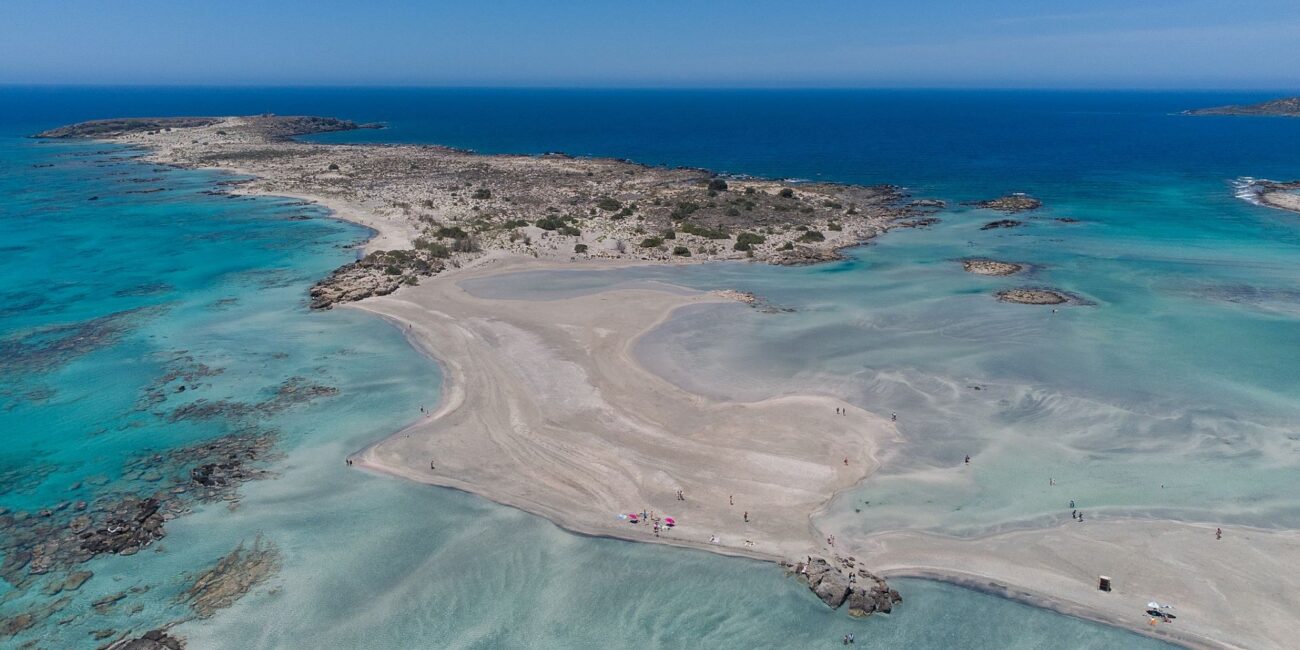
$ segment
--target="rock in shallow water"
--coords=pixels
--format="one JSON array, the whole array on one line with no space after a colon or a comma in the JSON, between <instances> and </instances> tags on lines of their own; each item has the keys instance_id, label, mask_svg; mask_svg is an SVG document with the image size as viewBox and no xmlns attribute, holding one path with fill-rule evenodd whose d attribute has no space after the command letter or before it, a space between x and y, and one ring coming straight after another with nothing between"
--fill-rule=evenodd
<instances>
[{"instance_id":1,"label":"rock in shallow water","mask_svg":"<svg viewBox=\"0 0 1300 650\"><path fill-rule=\"evenodd\" d=\"M1046 289L1038 289L1018 288L1000 291L996 295L999 301L1019 304L1040 305L1051 305L1064 304L1070 302L1070 297L1058 291Z\"/></svg>"},{"instance_id":2,"label":"rock in shallow water","mask_svg":"<svg viewBox=\"0 0 1300 650\"><path fill-rule=\"evenodd\" d=\"M858 568L853 558L835 557L835 565L818 556L793 565L785 565L807 582L810 589L827 605L836 609L848 602L850 616L863 617L876 612L890 613L894 604L903 600L897 591L890 589L884 580L864 569Z\"/></svg>"}]
</instances>

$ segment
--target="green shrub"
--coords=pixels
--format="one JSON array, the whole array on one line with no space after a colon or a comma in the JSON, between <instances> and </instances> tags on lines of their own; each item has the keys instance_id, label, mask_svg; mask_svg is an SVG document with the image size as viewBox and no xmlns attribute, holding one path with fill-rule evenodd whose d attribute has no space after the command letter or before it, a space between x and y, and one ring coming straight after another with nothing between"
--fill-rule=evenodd
<instances>
[{"instance_id":1,"label":"green shrub","mask_svg":"<svg viewBox=\"0 0 1300 650\"><path fill-rule=\"evenodd\" d=\"M672 251L673 255L678 256L690 257L692 255L690 249L684 246L675 246Z\"/></svg>"},{"instance_id":2,"label":"green shrub","mask_svg":"<svg viewBox=\"0 0 1300 650\"><path fill-rule=\"evenodd\" d=\"M795 195L791 188L782 188L779 192L779 196L783 198L791 198Z\"/></svg>"},{"instance_id":3,"label":"green shrub","mask_svg":"<svg viewBox=\"0 0 1300 650\"><path fill-rule=\"evenodd\" d=\"M779 250L783 250L787 251L789 250L793 250L794 246L792 241L787 241L781 246Z\"/></svg>"},{"instance_id":4,"label":"green shrub","mask_svg":"<svg viewBox=\"0 0 1300 650\"><path fill-rule=\"evenodd\" d=\"M574 246L574 253L586 253L588 250L588 244L579 243Z\"/></svg>"},{"instance_id":5,"label":"green shrub","mask_svg":"<svg viewBox=\"0 0 1300 650\"><path fill-rule=\"evenodd\" d=\"M764 243L766 238L758 234L749 232L742 232L737 236L737 240L733 248L738 251L750 251L753 246Z\"/></svg>"},{"instance_id":6,"label":"green shrub","mask_svg":"<svg viewBox=\"0 0 1300 650\"><path fill-rule=\"evenodd\" d=\"M468 233L461 228L457 226L450 227L442 226L435 231L435 237L442 238L461 239L469 237Z\"/></svg>"},{"instance_id":7,"label":"green shrub","mask_svg":"<svg viewBox=\"0 0 1300 650\"><path fill-rule=\"evenodd\" d=\"M581 236L581 230L572 226L567 225L560 227L557 231L560 235L569 236L575 236L573 237Z\"/></svg>"},{"instance_id":8,"label":"green shrub","mask_svg":"<svg viewBox=\"0 0 1300 650\"><path fill-rule=\"evenodd\" d=\"M681 232L691 234L708 239L725 239L729 238L728 233L723 230L710 228L691 223L683 223L679 228Z\"/></svg>"},{"instance_id":9,"label":"green shrub","mask_svg":"<svg viewBox=\"0 0 1300 650\"><path fill-rule=\"evenodd\" d=\"M546 230L556 230L566 226L564 219L554 216L548 216L535 222L535 225L539 228Z\"/></svg>"},{"instance_id":10,"label":"green shrub","mask_svg":"<svg viewBox=\"0 0 1300 650\"><path fill-rule=\"evenodd\" d=\"M611 197L603 197L597 201L596 206L601 209L611 212L618 211L622 206L620 202Z\"/></svg>"},{"instance_id":11,"label":"green shrub","mask_svg":"<svg viewBox=\"0 0 1300 650\"><path fill-rule=\"evenodd\" d=\"M433 241L423 237L415 239L414 245L417 250L422 250L428 252L432 257L439 258L445 258L450 256L450 251L448 247L438 242Z\"/></svg>"},{"instance_id":12,"label":"green shrub","mask_svg":"<svg viewBox=\"0 0 1300 650\"><path fill-rule=\"evenodd\" d=\"M717 192L723 192L728 190L728 183L723 179L719 178L715 178L709 181L708 188L709 190Z\"/></svg>"},{"instance_id":13,"label":"green shrub","mask_svg":"<svg viewBox=\"0 0 1300 650\"><path fill-rule=\"evenodd\" d=\"M474 191L472 195L472 199L490 199L492 195L490 190L486 188L481 188Z\"/></svg>"},{"instance_id":14,"label":"green shrub","mask_svg":"<svg viewBox=\"0 0 1300 650\"><path fill-rule=\"evenodd\" d=\"M829 222L827 228L832 231L842 231L842 225L836 222Z\"/></svg>"},{"instance_id":15,"label":"green shrub","mask_svg":"<svg viewBox=\"0 0 1300 650\"><path fill-rule=\"evenodd\" d=\"M664 231L661 237L666 240L676 240L676 231L670 228Z\"/></svg>"},{"instance_id":16,"label":"green shrub","mask_svg":"<svg viewBox=\"0 0 1300 650\"><path fill-rule=\"evenodd\" d=\"M825 240L824 235L818 231L808 231L799 237L799 241L804 242L821 242Z\"/></svg>"},{"instance_id":17,"label":"green shrub","mask_svg":"<svg viewBox=\"0 0 1300 650\"><path fill-rule=\"evenodd\" d=\"M663 239L659 237L648 237L638 244L643 248L654 248L663 245Z\"/></svg>"},{"instance_id":18,"label":"green shrub","mask_svg":"<svg viewBox=\"0 0 1300 650\"><path fill-rule=\"evenodd\" d=\"M725 214L728 216L735 217L740 215L740 211L734 207L726 209Z\"/></svg>"}]
</instances>

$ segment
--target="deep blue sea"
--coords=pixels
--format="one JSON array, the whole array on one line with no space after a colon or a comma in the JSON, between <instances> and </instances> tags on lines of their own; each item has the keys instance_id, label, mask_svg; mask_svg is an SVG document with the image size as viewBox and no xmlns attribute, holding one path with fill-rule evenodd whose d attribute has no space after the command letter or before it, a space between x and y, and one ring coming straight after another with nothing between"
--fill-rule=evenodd
<instances>
[{"instance_id":1,"label":"deep blue sea","mask_svg":"<svg viewBox=\"0 0 1300 650\"><path fill-rule=\"evenodd\" d=\"M916 527L961 535L1048 523L1063 516L1059 497L1037 487L1049 472L1099 516L1153 516L1300 527L1296 439L1300 438L1300 215L1259 208L1233 196L1240 177L1300 178L1300 119L1180 117L1183 108L1267 99L1270 94L981 91L580 91L576 90L0 88L0 509L29 517L166 486L143 459L231 434L268 436L278 453L263 463L273 476L243 485L238 500L187 504L194 511L167 522L168 536L134 555L100 557L85 564L95 575L76 591L47 595L57 571L0 585L0 619L37 611L39 619L0 646L88 647L188 616L178 596L195 572L259 537L279 549L281 571L232 608L177 628L196 647L812 647L853 631L866 647L1093 648L1159 645L1126 633L935 582L899 580L906 601L894 615L859 621L828 611L805 589L767 564L566 534L542 520L462 494L344 470L342 456L404 425L440 394L438 366L413 355L400 333L354 311L308 312L304 295L312 281L353 257L367 232L287 199L232 199L209 193L225 176L141 164L128 149L89 143L44 143L23 136L71 121L117 116L276 113L320 114L389 124L384 130L317 136L332 142L435 142L487 152L564 152L784 178L895 184L953 204L930 229L891 233L841 263L795 270L733 264L674 270L520 278L483 291L540 294L646 277L699 287L738 286L799 309L787 317L699 310L669 323L642 343L658 371L693 390L742 398L797 389L839 394L872 410L902 412L906 443L878 478L840 500L828 515L845 534ZM998 304L988 294L1017 280L970 276L953 260L978 254L1032 263L1031 283L1062 287L1093 303L1051 312ZM988 214L956 203L1023 190L1045 200L1043 214L1016 231L979 231ZM969 452L980 461L968 483L935 482L933 476ZM283 387L310 384L338 390L270 409ZM124 599L96 609L94 601L125 591ZM877 509L859 517L864 496ZM956 387L984 385L978 397Z\"/></svg>"}]
</instances>

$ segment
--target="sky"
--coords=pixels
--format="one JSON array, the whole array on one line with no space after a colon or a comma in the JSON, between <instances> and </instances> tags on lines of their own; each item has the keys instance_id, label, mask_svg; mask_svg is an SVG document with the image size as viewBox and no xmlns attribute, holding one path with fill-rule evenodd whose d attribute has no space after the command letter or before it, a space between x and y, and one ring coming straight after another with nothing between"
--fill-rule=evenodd
<instances>
[{"instance_id":1,"label":"sky","mask_svg":"<svg viewBox=\"0 0 1300 650\"><path fill-rule=\"evenodd\" d=\"M791 0L602 1L442 0L0 0L0 84L694 87L967 87L1300 89L1300 0Z\"/></svg>"}]
</instances>

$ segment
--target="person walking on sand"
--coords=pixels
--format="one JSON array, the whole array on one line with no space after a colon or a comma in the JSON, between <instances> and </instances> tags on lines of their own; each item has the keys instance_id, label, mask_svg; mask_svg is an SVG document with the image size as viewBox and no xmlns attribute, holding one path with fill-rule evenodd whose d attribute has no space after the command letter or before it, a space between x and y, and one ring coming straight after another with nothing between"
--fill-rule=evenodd
<instances>
[{"instance_id":1,"label":"person walking on sand","mask_svg":"<svg viewBox=\"0 0 1300 650\"><path fill-rule=\"evenodd\" d=\"M896 412L891 412L891 421L897 422L897 416Z\"/></svg>"},{"instance_id":2,"label":"person walking on sand","mask_svg":"<svg viewBox=\"0 0 1300 650\"><path fill-rule=\"evenodd\" d=\"M849 460L846 456L843 461L845 466L849 465Z\"/></svg>"},{"instance_id":3,"label":"person walking on sand","mask_svg":"<svg viewBox=\"0 0 1300 650\"><path fill-rule=\"evenodd\" d=\"M965 458L965 464L970 464L970 459L972 458L968 455L966 455Z\"/></svg>"},{"instance_id":4,"label":"person walking on sand","mask_svg":"<svg viewBox=\"0 0 1300 650\"><path fill-rule=\"evenodd\" d=\"M432 459L431 458L430 464L430 468L431 470L435 470L436 469L435 465L435 461Z\"/></svg>"},{"instance_id":5,"label":"person walking on sand","mask_svg":"<svg viewBox=\"0 0 1300 650\"><path fill-rule=\"evenodd\" d=\"M749 520L747 511L746 510L743 514L743 519L746 524Z\"/></svg>"},{"instance_id":6,"label":"person walking on sand","mask_svg":"<svg viewBox=\"0 0 1300 650\"><path fill-rule=\"evenodd\" d=\"M1218 527L1216 527L1216 540L1221 540L1222 538L1222 529Z\"/></svg>"},{"instance_id":7,"label":"person walking on sand","mask_svg":"<svg viewBox=\"0 0 1300 650\"><path fill-rule=\"evenodd\" d=\"M734 506L734 495L729 495L729 505Z\"/></svg>"}]
</instances>

